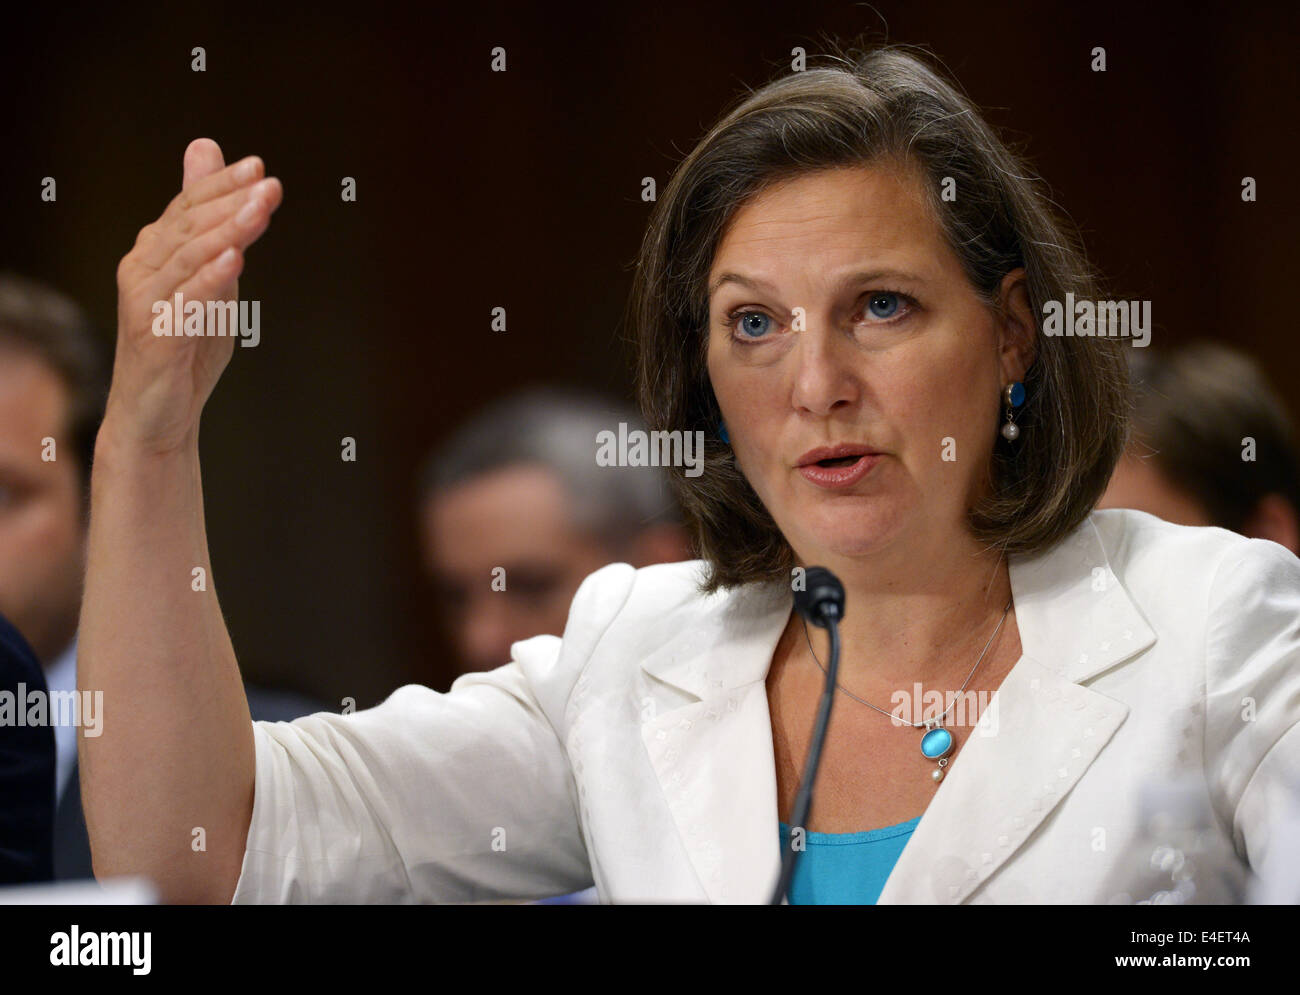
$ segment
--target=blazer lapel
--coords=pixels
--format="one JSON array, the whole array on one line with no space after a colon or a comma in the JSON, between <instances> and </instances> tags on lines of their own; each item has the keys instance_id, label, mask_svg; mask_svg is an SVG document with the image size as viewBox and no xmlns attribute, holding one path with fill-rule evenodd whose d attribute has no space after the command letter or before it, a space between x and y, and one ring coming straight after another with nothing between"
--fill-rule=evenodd
<instances>
[{"instance_id":1,"label":"blazer lapel","mask_svg":"<svg viewBox=\"0 0 1300 995\"><path fill-rule=\"evenodd\" d=\"M879 898L879 904L959 904L1003 866L1067 794L1109 742L1128 714L1128 706L1079 683L1151 646L1156 637L1110 569L1100 537L1091 519L1050 552L1031 559L1012 557L1009 568L1023 655L1005 679L956 758L904 849Z\"/></svg>"},{"instance_id":2,"label":"blazer lapel","mask_svg":"<svg viewBox=\"0 0 1300 995\"><path fill-rule=\"evenodd\" d=\"M767 903L778 876L780 855L774 755L765 684L768 667L793 605L788 591L779 586L758 586L711 600L698 624L678 633L641 665L643 672L683 693L686 700L642 720L642 735L648 754L702 889L711 903Z\"/></svg>"},{"instance_id":3,"label":"blazer lapel","mask_svg":"<svg viewBox=\"0 0 1300 995\"><path fill-rule=\"evenodd\" d=\"M1023 652L960 751L917 826L879 897L879 904L959 903L1006 863L1086 771L1127 716L1128 707L1079 683L1149 647L1156 638L1111 570L1092 518L1045 555L1008 561ZM714 903L766 903L775 884L780 862L775 767L765 677L792 606L789 590L780 585L746 587L705 601L699 619L675 632L640 665L645 674L678 692L672 703L643 716L641 733L652 765L704 895Z\"/></svg>"},{"instance_id":4,"label":"blazer lapel","mask_svg":"<svg viewBox=\"0 0 1300 995\"><path fill-rule=\"evenodd\" d=\"M1127 706L1061 678L1053 670L1025 654L1004 680L982 718L997 718L972 731L909 840L878 899L878 904L955 904L964 901L974 889L1003 866L1074 785L1108 742L1127 714Z\"/></svg>"}]
</instances>

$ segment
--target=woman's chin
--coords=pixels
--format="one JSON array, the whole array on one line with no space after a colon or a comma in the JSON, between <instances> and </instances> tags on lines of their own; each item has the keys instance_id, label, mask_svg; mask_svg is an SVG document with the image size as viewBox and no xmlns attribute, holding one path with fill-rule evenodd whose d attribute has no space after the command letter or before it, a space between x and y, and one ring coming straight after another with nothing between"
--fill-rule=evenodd
<instances>
[{"instance_id":1,"label":"woman's chin","mask_svg":"<svg viewBox=\"0 0 1300 995\"><path fill-rule=\"evenodd\" d=\"M858 510L852 512L840 511L818 517L815 521L806 523L802 530L803 546L820 551L820 555L847 558L867 556L884 549L895 539L901 527L900 515L887 513L885 509Z\"/></svg>"}]
</instances>

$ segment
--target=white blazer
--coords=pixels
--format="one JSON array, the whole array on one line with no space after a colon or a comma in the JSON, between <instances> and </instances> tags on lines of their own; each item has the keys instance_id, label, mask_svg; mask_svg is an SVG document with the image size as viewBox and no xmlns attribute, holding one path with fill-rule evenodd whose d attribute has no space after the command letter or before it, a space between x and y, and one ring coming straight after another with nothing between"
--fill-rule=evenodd
<instances>
[{"instance_id":1,"label":"white blazer","mask_svg":"<svg viewBox=\"0 0 1300 995\"><path fill-rule=\"evenodd\" d=\"M691 562L644 568L612 564L587 577L574 600L564 637L540 636L513 645L513 661L494 671L461 676L446 694L410 684L377 707L347 715L320 713L288 723L255 723L257 793L235 903L462 901L539 898L596 887L603 902L760 903L770 898L780 860L775 766L764 676L792 605L788 587L753 585L703 598L694 587L700 564ZM1098 511L1048 553L1008 560L1023 653L986 710L997 714L996 733L973 730L921 818L879 897L879 903L1102 903L1147 898L1170 882L1150 865L1138 834L1141 785L1191 772L1205 788L1199 804L1232 856L1257 869L1280 844L1276 816L1300 791L1300 561L1281 546L1216 529L1173 526L1138 511Z\"/></svg>"}]
</instances>

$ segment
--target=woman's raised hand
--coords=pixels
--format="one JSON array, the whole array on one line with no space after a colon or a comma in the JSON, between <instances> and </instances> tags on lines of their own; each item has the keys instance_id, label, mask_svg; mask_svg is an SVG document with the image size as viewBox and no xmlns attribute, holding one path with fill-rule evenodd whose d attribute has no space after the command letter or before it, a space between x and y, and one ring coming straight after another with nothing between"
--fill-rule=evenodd
<instances>
[{"instance_id":1,"label":"woman's raised hand","mask_svg":"<svg viewBox=\"0 0 1300 995\"><path fill-rule=\"evenodd\" d=\"M235 301L246 248L268 228L270 217L282 200L282 186L276 178L263 178L264 164L254 155L226 167L220 147L210 139L197 139L185 149L183 188L158 219L140 230L134 246L118 264L118 334L113 376L105 417L117 441L152 453L169 452L196 438L201 410L232 355L238 323L224 336L159 335L154 330L161 313L156 305L165 304L176 332L184 321L183 313L170 314L177 292L185 303L201 301L206 319L209 301Z\"/></svg>"}]
</instances>

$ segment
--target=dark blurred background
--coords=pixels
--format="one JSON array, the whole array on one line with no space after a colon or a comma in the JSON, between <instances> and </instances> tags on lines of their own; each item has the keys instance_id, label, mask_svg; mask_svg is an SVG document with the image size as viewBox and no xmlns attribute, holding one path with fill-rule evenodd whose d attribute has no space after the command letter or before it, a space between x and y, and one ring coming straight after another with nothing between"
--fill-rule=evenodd
<instances>
[{"instance_id":1,"label":"dark blurred background","mask_svg":"<svg viewBox=\"0 0 1300 995\"><path fill-rule=\"evenodd\" d=\"M260 346L238 349L203 418L204 487L216 586L247 679L368 706L409 680L445 689L454 674L420 569L414 505L415 474L428 448L484 403L538 381L583 386L631 397L630 363L620 320L649 206L640 200L641 177L654 176L661 191L675 165L735 98L788 65L793 46L822 52L826 37L922 43L939 56L993 123L1026 148L1120 297L1152 299L1155 345L1209 336L1258 355L1295 412L1300 412L1300 349L1289 295L1300 282L1296 233L1297 12L1233 5L878 3L781 3L746 0L676 8L643 3L576 10L486 2L420 11L374 6L284 14L259 6L174 5L154 10L8 12L0 44L0 81L8 103L0 168L0 267L44 280L77 298L112 335L117 261L180 188L182 150L194 136L216 138L230 160L256 152L285 184L285 199L267 235L250 252L240 295L262 301ZM507 49L508 72L488 71L493 46ZM341 437L357 438L357 462L340 461ZM509 331L491 332L489 312L505 306ZM356 177L357 203L340 201L342 177ZM1258 202L1242 203L1242 177L1257 179ZM1106 48L1107 72L1089 70L1093 47ZM40 200L44 176L57 179L57 203ZM190 70L194 46L206 48L207 72Z\"/></svg>"}]
</instances>

